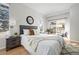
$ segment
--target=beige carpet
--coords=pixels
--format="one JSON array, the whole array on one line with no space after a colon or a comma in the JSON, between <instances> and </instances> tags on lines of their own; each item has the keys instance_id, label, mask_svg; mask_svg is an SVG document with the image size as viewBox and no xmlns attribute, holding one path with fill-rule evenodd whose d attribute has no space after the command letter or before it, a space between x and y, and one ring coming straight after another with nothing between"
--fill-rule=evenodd
<instances>
[{"instance_id":1,"label":"beige carpet","mask_svg":"<svg viewBox=\"0 0 79 59\"><path fill-rule=\"evenodd\" d=\"M73 46L75 45L66 44L62 51L62 54L65 55L79 55L79 47Z\"/></svg>"}]
</instances>

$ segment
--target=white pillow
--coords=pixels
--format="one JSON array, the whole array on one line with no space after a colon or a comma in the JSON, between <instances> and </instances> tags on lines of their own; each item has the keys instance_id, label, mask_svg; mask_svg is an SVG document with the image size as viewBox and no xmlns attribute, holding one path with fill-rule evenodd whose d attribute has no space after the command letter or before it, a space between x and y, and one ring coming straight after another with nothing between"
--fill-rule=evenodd
<instances>
[{"instance_id":1,"label":"white pillow","mask_svg":"<svg viewBox=\"0 0 79 59\"><path fill-rule=\"evenodd\" d=\"M29 35L29 30L27 29L23 29L23 31L25 35Z\"/></svg>"}]
</instances>

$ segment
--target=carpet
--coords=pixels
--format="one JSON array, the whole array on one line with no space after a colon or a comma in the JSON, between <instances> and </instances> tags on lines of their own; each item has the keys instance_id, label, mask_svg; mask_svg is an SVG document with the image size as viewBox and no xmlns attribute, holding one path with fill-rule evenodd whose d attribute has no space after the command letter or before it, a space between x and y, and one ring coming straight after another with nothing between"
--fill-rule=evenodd
<instances>
[{"instance_id":1,"label":"carpet","mask_svg":"<svg viewBox=\"0 0 79 59\"><path fill-rule=\"evenodd\" d=\"M64 48L62 50L61 55L79 55L79 47L76 47L72 45L67 44L69 45L66 44Z\"/></svg>"}]
</instances>

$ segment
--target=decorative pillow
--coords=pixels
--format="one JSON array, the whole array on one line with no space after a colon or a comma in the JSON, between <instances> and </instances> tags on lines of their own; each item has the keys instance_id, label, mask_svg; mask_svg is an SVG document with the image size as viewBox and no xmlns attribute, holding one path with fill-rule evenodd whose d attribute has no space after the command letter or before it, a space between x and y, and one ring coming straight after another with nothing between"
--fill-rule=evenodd
<instances>
[{"instance_id":1,"label":"decorative pillow","mask_svg":"<svg viewBox=\"0 0 79 59\"><path fill-rule=\"evenodd\" d=\"M29 35L29 30L27 29L23 29L23 31L25 35Z\"/></svg>"},{"instance_id":2,"label":"decorative pillow","mask_svg":"<svg viewBox=\"0 0 79 59\"><path fill-rule=\"evenodd\" d=\"M33 29L33 30L36 36L38 33L39 32L35 29Z\"/></svg>"},{"instance_id":3,"label":"decorative pillow","mask_svg":"<svg viewBox=\"0 0 79 59\"><path fill-rule=\"evenodd\" d=\"M32 30L34 29L29 29L29 35L35 35L34 31Z\"/></svg>"}]
</instances>

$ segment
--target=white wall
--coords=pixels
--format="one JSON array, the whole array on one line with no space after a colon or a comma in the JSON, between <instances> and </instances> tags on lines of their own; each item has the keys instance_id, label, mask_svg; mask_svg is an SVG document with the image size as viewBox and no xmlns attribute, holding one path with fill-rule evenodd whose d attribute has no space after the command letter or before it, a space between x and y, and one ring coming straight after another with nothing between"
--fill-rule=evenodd
<instances>
[{"instance_id":1,"label":"white wall","mask_svg":"<svg viewBox=\"0 0 79 59\"><path fill-rule=\"evenodd\" d=\"M0 33L0 49L2 49L6 47L6 43L4 42L6 42L5 38L6 40L5 35L6 33L5 32L3 33L4 32Z\"/></svg>"},{"instance_id":2,"label":"white wall","mask_svg":"<svg viewBox=\"0 0 79 59\"><path fill-rule=\"evenodd\" d=\"M12 29L10 29L12 35L16 32L20 33L19 32L19 25L28 25L30 24L27 24L26 19L27 16L32 16L34 19L34 24L32 25L40 27L39 26L42 21L43 21L43 17L41 13L39 13L36 11L30 8L23 4L10 4L10 20L16 20L16 26Z\"/></svg>"},{"instance_id":3,"label":"white wall","mask_svg":"<svg viewBox=\"0 0 79 59\"><path fill-rule=\"evenodd\" d=\"M1 32L0 35L0 49L2 49L6 47L6 37L7 39L10 35L10 32L8 31L4 32Z\"/></svg>"},{"instance_id":4,"label":"white wall","mask_svg":"<svg viewBox=\"0 0 79 59\"><path fill-rule=\"evenodd\" d=\"M65 32L67 32L68 39L70 39L70 19L69 15L71 14L69 14L67 19L65 21Z\"/></svg>"},{"instance_id":5,"label":"white wall","mask_svg":"<svg viewBox=\"0 0 79 59\"><path fill-rule=\"evenodd\" d=\"M70 23L71 27L70 25L70 30L71 36L70 34L71 40L75 40L79 41L79 4L75 4L75 6L74 4L70 10Z\"/></svg>"}]
</instances>

